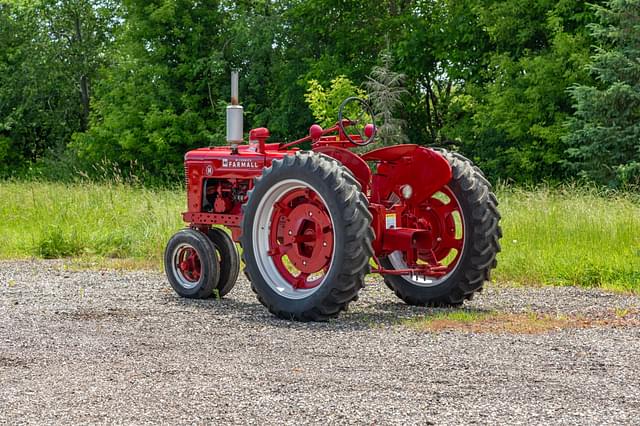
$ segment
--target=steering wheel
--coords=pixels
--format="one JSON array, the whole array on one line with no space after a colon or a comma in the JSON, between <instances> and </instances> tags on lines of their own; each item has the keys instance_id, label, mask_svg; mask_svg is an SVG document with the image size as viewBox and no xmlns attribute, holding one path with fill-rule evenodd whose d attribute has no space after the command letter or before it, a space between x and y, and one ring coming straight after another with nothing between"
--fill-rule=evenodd
<instances>
[{"instance_id":1,"label":"steering wheel","mask_svg":"<svg viewBox=\"0 0 640 426\"><path fill-rule=\"evenodd\" d=\"M372 142L376 134L376 130L373 111L368 103L363 99L356 97L348 97L340 104L338 115L338 125L341 131L346 137L348 141L357 146L365 146ZM345 129L346 127L360 137L359 139L353 139ZM355 120L351 119L350 116L356 116ZM345 125L345 121L349 122Z\"/></svg>"}]
</instances>

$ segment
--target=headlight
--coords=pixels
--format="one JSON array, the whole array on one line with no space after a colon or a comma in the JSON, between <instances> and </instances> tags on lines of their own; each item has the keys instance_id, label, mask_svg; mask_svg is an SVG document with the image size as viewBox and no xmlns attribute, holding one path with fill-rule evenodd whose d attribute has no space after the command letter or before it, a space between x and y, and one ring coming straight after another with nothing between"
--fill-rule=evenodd
<instances>
[{"instance_id":1,"label":"headlight","mask_svg":"<svg viewBox=\"0 0 640 426\"><path fill-rule=\"evenodd\" d=\"M401 187L401 193L403 197L403 198L408 199L412 197L413 193L413 189L410 185L406 184Z\"/></svg>"}]
</instances>

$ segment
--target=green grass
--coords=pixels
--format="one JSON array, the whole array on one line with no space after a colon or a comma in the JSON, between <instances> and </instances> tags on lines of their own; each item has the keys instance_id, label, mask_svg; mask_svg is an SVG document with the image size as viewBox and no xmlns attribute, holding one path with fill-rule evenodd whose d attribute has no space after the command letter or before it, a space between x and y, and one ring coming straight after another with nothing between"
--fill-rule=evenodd
<instances>
[{"instance_id":1,"label":"green grass","mask_svg":"<svg viewBox=\"0 0 640 426\"><path fill-rule=\"evenodd\" d=\"M421 331L435 332L446 331L457 331L479 333L537 334L565 328L579 328L593 326L599 323L605 325L606 321L591 320L559 315L540 314L535 312L513 313L494 311L479 311L463 309L459 310L444 311L403 320L399 324Z\"/></svg>"},{"instance_id":2,"label":"green grass","mask_svg":"<svg viewBox=\"0 0 640 426\"><path fill-rule=\"evenodd\" d=\"M172 233L184 226L179 213L185 209L185 197L181 190L153 190L118 184L95 184L91 183L67 185L54 183L24 182L1 182L0 187L0 258L23 258L32 256L46 258L72 257L87 259L132 259L143 265L160 264L163 248Z\"/></svg>"},{"instance_id":3,"label":"green grass","mask_svg":"<svg viewBox=\"0 0 640 426\"><path fill-rule=\"evenodd\" d=\"M182 190L156 190L117 184L80 183L71 185L35 182L6 182L0 182L0 259L37 257L46 258L72 257L81 265L88 261L114 265L160 267L164 246L173 233L184 226L180 214L185 209L185 195ZM504 188L498 190L504 235L498 268L492 277L497 281L517 284L570 285L589 286L625 291L640 291L640 194L604 192L576 187L566 187L561 189L540 188L531 190Z\"/></svg>"},{"instance_id":4,"label":"green grass","mask_svg":"<svg viewBox=\"0 0 640 426\"><path fill-rule=\"evenodd\" d=\"M454 310L438 311L428 315L409 318L402 322L406 325L410 325L420 327L427 326L440 321L445 321L460 324L468 324L477 322L495 314L493 311L482 311L463 309L458 309Z\"/></svg>"},{"instance_id":5,"label":"green grass","mask_svg":"<svg viewBox=\"0 0 640 426\"><path fill-rule=\"evenodd\" d=\"M538 189L529 191L505 188L498 191L504 236L502 242L502 252L498 257L499 266L494 275L495 280L524 284L571 285L605 288L624 291L640 291L640 194L606 192L580 187L565 187L561 189Z\"/></svg>"}]
</instances>

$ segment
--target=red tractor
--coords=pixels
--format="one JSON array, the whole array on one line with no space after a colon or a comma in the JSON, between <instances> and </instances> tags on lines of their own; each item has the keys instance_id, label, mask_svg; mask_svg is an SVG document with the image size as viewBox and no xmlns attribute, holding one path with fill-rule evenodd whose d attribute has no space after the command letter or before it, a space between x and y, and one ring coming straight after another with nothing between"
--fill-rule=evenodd
<instances>
[{"instance_id":1,"label":"red tractor","mask_svg":"<svg viewBox=\"0 0 640 426\"><path fill-rule=\"evenodd\" d=\"M191 298L223 297L232 289L238 277L240 261L235 242L240 242L246 275L259 301L278 317L303 321L320 321L335 317L356 299L368 273L380 273L386 284L401 299L411 305L445 306L460 305L480 290L495 266L501 232L496 198L482 172L467 159L456 153L410 144L379 148L360 155L349 149L373 143L376 130L368 104L362 99L348 98L341 105L337 123L326 131L317 125L311 126L308 136L290 143L267 143L269 132L265 127L250 130L248 144L243 144L242 108L237 101L237 76L232 75L232 104L227 109L227 146L196 149L185 155L188 208L182 217L190 226L171 237L165 251L164 263L169 282L180 296ZM303 143L310 144L311 150L302 150L298 146Z\"/></svg>"}]
</instances>

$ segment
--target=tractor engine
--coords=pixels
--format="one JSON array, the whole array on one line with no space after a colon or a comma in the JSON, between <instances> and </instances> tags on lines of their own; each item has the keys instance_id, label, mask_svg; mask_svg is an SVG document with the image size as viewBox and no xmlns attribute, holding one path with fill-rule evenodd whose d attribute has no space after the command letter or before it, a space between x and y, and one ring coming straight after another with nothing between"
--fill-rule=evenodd
<instances>
[{"instance_id":1,"label":"tractor engine","mask_svg":"<svg viewBox=\"0 0 640 426\"><path fill-rule=\"evenodd\" d=\"M203 186L203 194L202 211L205 212L221 214L239 214L241 205L246 201L250 182L249 180L235 179L205 179Z\"/></svg>"}]
</instances>

